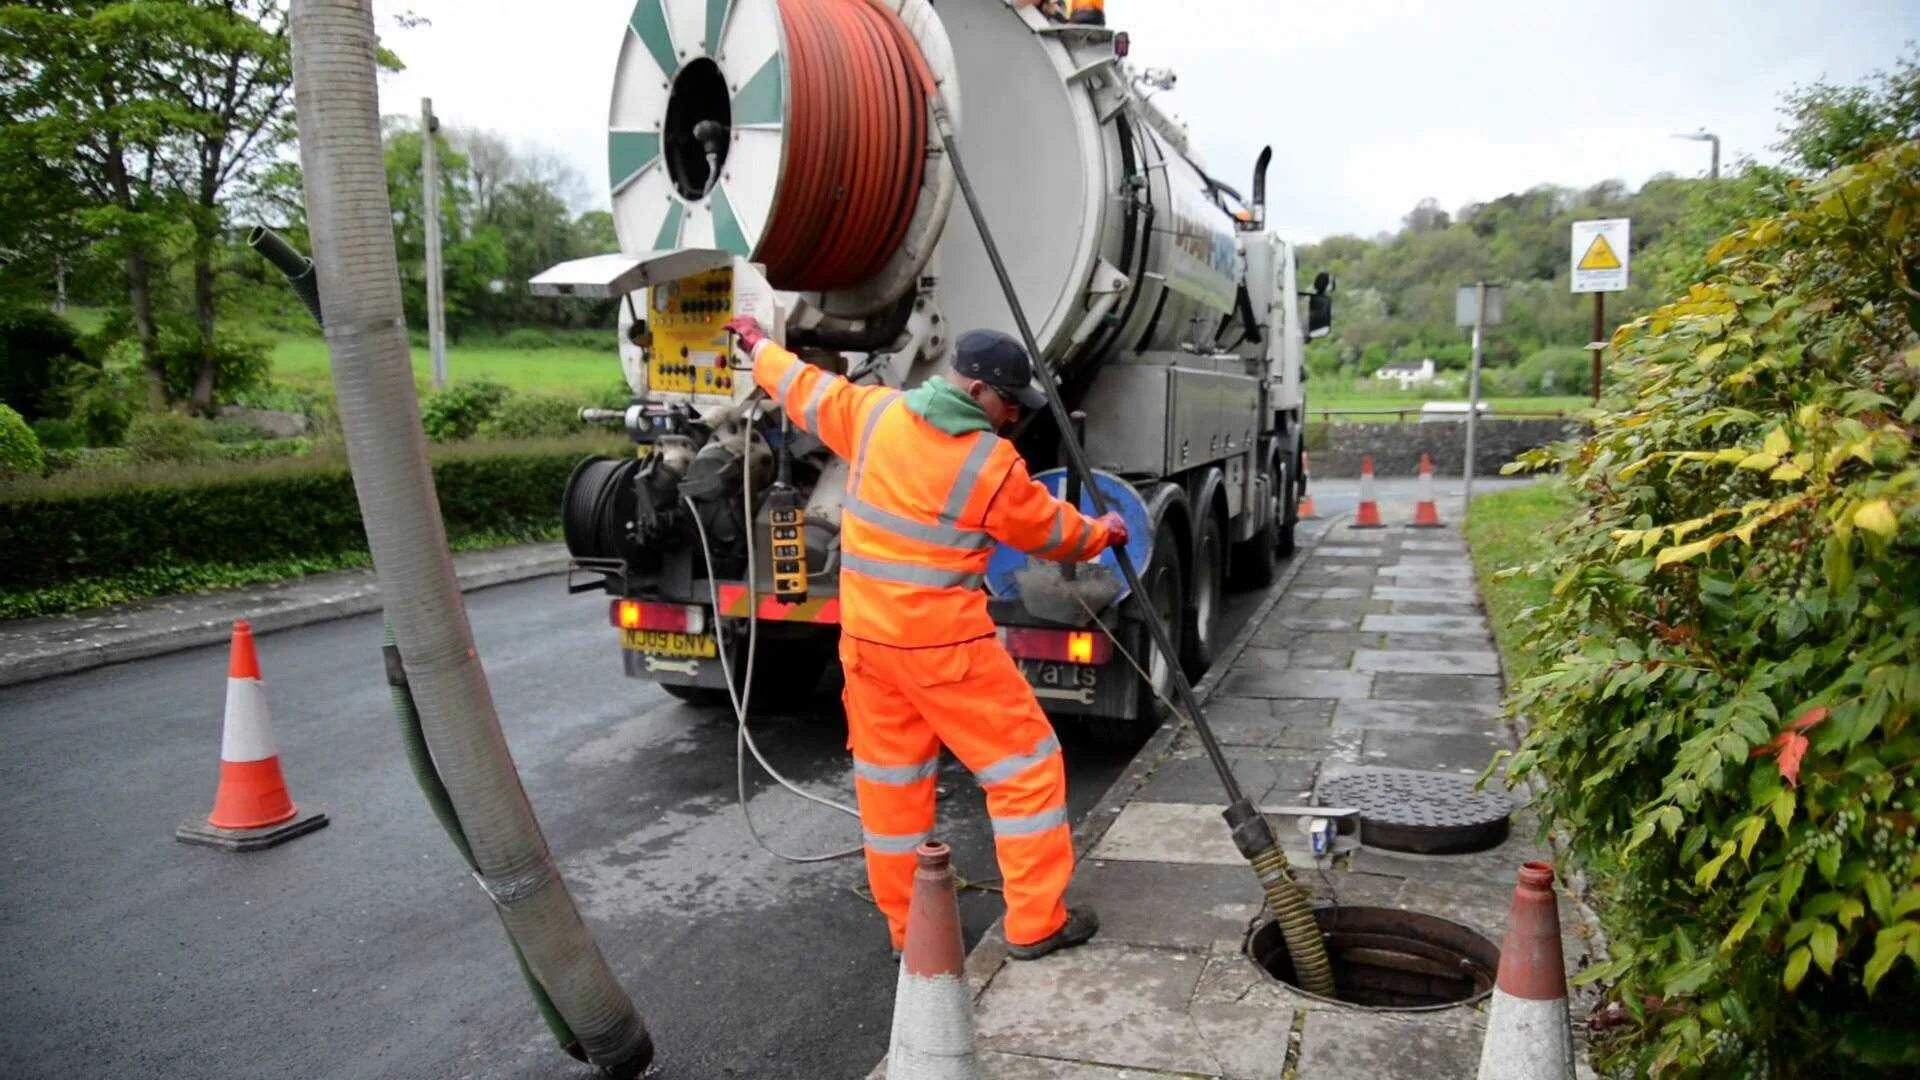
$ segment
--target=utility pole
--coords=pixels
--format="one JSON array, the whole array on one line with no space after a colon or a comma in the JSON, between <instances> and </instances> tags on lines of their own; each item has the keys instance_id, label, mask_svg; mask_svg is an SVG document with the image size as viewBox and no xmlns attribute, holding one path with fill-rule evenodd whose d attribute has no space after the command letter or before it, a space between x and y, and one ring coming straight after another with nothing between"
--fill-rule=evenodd
<instances>
[{"instance_id":1,"label":"utility pole","mask_svg":"<svg viewBox=\"0 0 1920 1080\"><path fill-rule=\"evenodd\" d=\"M438 122L433 113L431 98L422 98L422 138L427 310L433 387L441 390L447 382L441 228L436 139Z\"/></svg>"},{"instance_id":2,"label":"utility pole","mask_svg":"<svg viewBox=\"0 0 1920 1080\"><path fill-rule=\"evenodd\" d=\"M1672 137L1685 140L1710 142L1711 151L1709 180L1719 180L1720 174L1721 140L1718 135L1703 130L1690 134L1677 134Z\"/></svg>"},{"instance_id":3,"label":"utility pole","mask_svg":"<svg viewBox=\"0 0 1920 1080\"><path fill-rule=\"evenodd\" d=\"M1600 399L1602 391L1603 365L1603 354L1607 338L1605 334L1604 303L1605 293L1596 291L1593 295L1593 318L1589 349L1591 354L1591 395L1596 406Z\"/></svg>"},{"instance_id":4,"label":"utility pole","mask_svg":"<svg viewBox=\"0 0 1920 1080\"><path fill-rule=\"evenodd\" d=\"M1476 471L1476 440L1478 415L1480 410L1480 378L1483 354L1483 335L1486 327L1504 322L1504 299L1501 285L1482 280L1470 285L1459 286L1456 296L1456 326L1471 326L1471 357L1469 377L1469 396L1466 420L1463 471L1464 500L1470 512L1473 482Z\"/></svg>"}]
</instances>

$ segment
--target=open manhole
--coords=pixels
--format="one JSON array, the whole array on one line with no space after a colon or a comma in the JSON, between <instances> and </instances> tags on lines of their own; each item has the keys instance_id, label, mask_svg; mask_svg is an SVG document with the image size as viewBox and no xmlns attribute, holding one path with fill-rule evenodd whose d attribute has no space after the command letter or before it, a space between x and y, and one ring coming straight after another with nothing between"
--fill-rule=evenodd
<instances>
[{"instance_id":1,"label":"open manhole","mask_svg":"<svg viewBox=\"0 0 1920 1080\"><path fill-rule=\"evenodd\" d=\"M1391 908L1345 906L1317 908L1314 914L1325 940L1336 988L1335 1001L1364 1008L1388 1011L1428 1011L1476 1002L1491 993L1498 971L1500 950L1487 938L1460 924L1428 914ZM1297 986L1292 961L1278 923L1266 918L1253 929L1246 942L1246 955L1268 974L1298 992L1319 998Z\"/></svg>"},{"instance_id":2,"label":"open manhole","mask_svg":"<svg viewBox=\"0 0 1920 1080\"><path fill-rule=\"evenodd\" d=\"M1320 806L1356 808L1360 813L1360 838L1363 845L1386 850L1426 854L1453 854L1486 850L1503 842L1508 835L1512 801L1499 792L1479 790L1471 778L1427 771L1384 767L1354 767L1323 778L1315 791Z\"/></svg>"}]
</instances>

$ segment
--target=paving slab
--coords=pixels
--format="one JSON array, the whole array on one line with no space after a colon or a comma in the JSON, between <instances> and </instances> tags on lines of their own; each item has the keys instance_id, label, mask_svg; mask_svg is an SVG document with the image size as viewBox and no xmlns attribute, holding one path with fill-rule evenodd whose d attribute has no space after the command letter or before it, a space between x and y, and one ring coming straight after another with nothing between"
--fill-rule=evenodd
<instances>
[{"instance_id":1,"label":"paving slab","mask_svg":"<svg viewBox=\"0 0 1920 1080\"><path fill-rule=\"evenodd\" d=\"M1310 557L1315 559L1324 558L1381 558L1388 552L1387 548L1377 545L1330 544L1317 546L1311 550Z\"/></svg>"},{"instance_id":2,"label":"paving slab","mask_svg":"<svg viewBox=\"0 0 1920 1080\"><path fill-rule=\"evenodd\" d=\"M1136 861L1182 864L1247 867L1246 860L1236 849L1222 818L1225 804L1167 803L1136 801L1126 805L1088 857L1097 860ZM1306 839L1286 819L1275 826L1282 849L1292 861L1312 862Z\"/></svg>"},{"instance_id":3,"label":"paving slab","mask_svg":"<svg viewBox=\"0 0 1920 1080\"><path fill-rule=\"evenodd\" d=\"M1300 585L1289 591L1289 597L1309 601L1322 600L1360 600L1367 597L1369 591L1364 587L1352 585Z\"/></svg>"},{"instance_id":4,"label":"paving slab","mask_svg":"<svg viewBox=\"0 0 1920 1080\"><path fill-rule=\"evenodd\" d=\"M1393 601L1377 611L1399 615L1415 615L1468 617L1480 615L1483 611L1478 603L1407 601Z\"/></svg>"},{"instance_id":5,"label":"paving slab","mask_svg":"<svg viewBox=\"0 0 1920 1080\"><path fill-rule=\"evenodd\" d=\"M1331 741L1330 722L1334 712L1334 701L1318 699L1279 699L1215 697L1206 704L1205 711L1216 738L1224 745L1295 751L1303 754L1302 760L1313 761L1311 755L1327 748Z\"/></svg>"},{"instance_id":6,"label":"paving slab","mask_svg":"<svg viewBox=\"0 0 1920 1080\"><path fill-rule=\"evenodd\" d=\"M1497 706L1502 698L1502 680L1497 676L1417 674L1384 672L1373 675L1372 696L1384 700L1416 700L1438 702L1464 702Z\"/></svg>"},{"instance_id":7,"label":"paving slab","mask_svg":"<svg viewBox=\"0 0 1920 1080\"><path fill-rule=\"evenodd\" d=\"M1110 1067L1029 1055L988 1052L979 1055L983 1073L993 1080L1165 1080L1167 1074L1157 1070L1151 1072L1140 1070ZM884 1080L886 1074L883 1070L875 1080Z\"/></svg>"},{"instance_id":8,"label":"paving slab","mask_svg":"<svg viewBox=\"0 0 1920 1080\"><path fill-rule=\"evenodd\" d=\"M1379 648L1385 645L1385 635L1350 631L1309 631L1282 627L1262 626L1252 638L1254 645L1288 650L1293 666L1342 669L1349 667L1355 650L1366 648Z\"/></svg>"},{"instance_id":9,"label":"paving slab","mask_svg":"<svg viewBox=\"0 0 1920 1080\"><path fill-rule=\"evenodd\" d=\"M1423 539L1421 540L1404 540L1400 546L1410 551L1466 553L1467 547L1463 541L1450 539Z\"/></svg>"},{"instance_id":10,"label":"paving slab","mask_svg":"<svg viewBox=\"0 0 1920 1080\"><path fill-rule=\"evenodd\" d=\"M1497 707L1480 704L1414 700L1350 700L1339 701L1333 709L1332 724L1337 729L1353 728L1374 731L1449 732L1490 735L1504 730Z\"/></svg>"},{"instance_id":11,"label":"paving slab","mask_svg":"<svg viewBox=\"0 0 1920 1080\"><path fill-rule=\"evenodd\" d=\"M1368 632L1449 634L1454 633L1490 633L1490 628L1486 619L1480 615L1462 616L1385 614L1368 614L1361 619L1361 630Z\"/></svg>"},{"instance_id":12,"label":"paving slab","mask_svg":"<svg viewBox=\"0 0 1920 1080\"><path fill-rule=\"evenodd\" d=\"M1505 737L1488 734L1439 733L1416 731L1371 729L1364 733L1361 757L1366 764L1456 773L1475 777L1485 770L1497 751L1511 748Z\"/></svg>"},{"instance_id":13,"label":"paving slab","mask_svg":"<svg viewBox=\"0 0 1920 1080\"><path fill-rule=\"evenodd\" d=\"M1471 1077L1477 1070L1485 1020L1474 1010L1452 1009L1434 1013L1394 1014L1345 1011L1308 1011L1301 1044L1298 1074L1303 1080L1380 1080L1384 1078Z\"/></svg>"},{"instance_id":14,"label":"paving slab","mask_svg":"<svg viewBox=\"0 0 1920 1080\"><path fill-rule=\"evenodd\" d=\"M1007 963L975 1010L979 1045L984 1049L1017 1052L1043 1046L1058 1057L1086 1064L1142 1067L1212 1076L1220 1075L1220 1063L1189 1019L1186 1007L1205 961L1205 953L1104 943L1098 940L1033 963Z\"/></svg>"},{"instance_id":15,"label":"paving slab","mask_svg":"<svg viewBox=\"0 0 1920 1080\"><path fill-rule=\"evenodd\" d=\"M1358 613L1351 615L1306 615L1295 613L1280 614L1276 613L1261 627L1259 633L1265 633L1276 628L1312 631L1340 631L1357 629L1365 616Z\"/></svg>"},{"instance_id":16,"label":"paving slab","mask_svg":"<svg viewBox=\"0 0 1920 1080\"><path fill-rule=\"evenodd\" d=\"M1501 669L1498 655L1490 650L1450 651L1360 648L1352 656L1352 669L1360 671L1453 675L1498 675Z\"/></svg>"},{"instance_id":17,"label":"paving slab","mask_svg":"<svg viewBox=\"0 0 1920 1080\"><path fill-rule=\"evenodd\" d=\"M1373 582L1380 576L1376 568L1367 564L1354 564L1335 562L1324 562L1309 566L1301 572L1297 580L1299 587L1335 587L1348 584L1363 585Z\"/></svg>"},{"instance_id":18,"label":"paving slab","mask_svg":"<svg viewBox=\"0 0 1920 1080\"><path fill-rule=\"evenodd\" d=\"M1391 601L1457 604L1477 604L1479 599L1476 590L1465 588L1432 588L1378 585L1373 588L1371 594L1374 599Z\"/></svg>"},{"instance_id":19,"label":"paving slab","mask_svg":"<svg viewBox=\"0 0 1920 1080\"><path fill-rule=\"evenodd\" d=\"M1492 652L1494 645L1491 635L1486 633L1452 633L1448 634L1396 633L1386 635L1382 647L1391 650Z\"/></svg>"},{"instance_id":20,"label":"paving slab","mask_svg":"<svg viewBox=\"0 0 1920 1080\"><path fill-rule=\"evenodd\" d=\"M1339 670L1291 668L1280 669L1234 670L1220 684L1221 693L1245 697L1347 699L1372 696L1374 677L1371 673Z\"/></svg>"},{"instance_id":21,"label":"paving slab","mask_svg":"<svg viewBox=\"0 0 1920 1080\"><path fill-rule=\"evenodd\" d=\"M1242 936L1265 902L1260 886L1244 860L1235 865L1200 865L1139 861L1088 859L1077 866L1069 901L1092 905L1101 914L1100 942L1206 950L1214 939ZM1224 831L1224 822L1214 819Z\"/></svg>"},{"instance_id":22,"label":"paving slab","mask_svg":"<svg viewBox=\"0 0 1920 1080\"><path fill-rule=\"evenodd\" d=\"M1243 790L1257 802L1300 803L1312 787L1318 765L1311 759L1265 757L1251 750L1235 749L1227 753L1228 762ZM1141 788L1135 797L1149 801L1220 804L1226 799L1211 761L1197 748L1164 762ZM1322 724L1312 737L1299 739L1305 749L1324 751L1331 748L1333 741L1331 730Z\"/></svg>"}]
</instances>

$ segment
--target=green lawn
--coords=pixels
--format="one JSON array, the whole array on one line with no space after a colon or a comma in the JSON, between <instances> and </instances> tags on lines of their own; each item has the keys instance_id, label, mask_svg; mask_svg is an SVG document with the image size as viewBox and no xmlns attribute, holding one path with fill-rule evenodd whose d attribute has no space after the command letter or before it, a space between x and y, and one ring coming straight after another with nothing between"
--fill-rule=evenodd
<instances>
[{"instance_id":1,"label":"green lawn","mask_svg":"<svg viewBox=\"0 0 1920 1080\"><path fill-rule=\"evenodd\" d=\"M450 344L446 353L450 381L485 379L503 384L515 390L575 395L596 395L621 382L622 374L613 338L610 333L605 350L569 347L522 350L492 347L469 347ZM318 338L281 338L272 352L272 379L296 385L327 386L330 380L329 361L324 341ZM431 360L427 349L415 347L412 351L412 366L417 382L424 386L431 380Z\"/></svg>"},{"instance_id":2,"label":"green lawn","mask_svg":"<svg viewBox=\"0 0 1920 1080\"><path fill-rule=\"evenodd\" d=\"M1413 410L1405 417L1411 421L1428 398L1416 392L1378 391L1336 385L1318 385L1310 381L1307 388L1308 408L1312 419L1321 419L1317 410L1335 409L1339 410L1354 409L1383 410L1380 416L1333 416L1324 418L1337 422L1392 420L1396 409ZM1484 397L1493 415L1518 413L1559 412L1571 413L1591 406L1591 399L1585 396ZM1464 395L1446 400L1465 400Z\"/></svg>"},{"instance_id":3,"label":"green lawn","mask_svg":"<svg viewBox=\"0 0 1920 1080\"><path fill-rule=\"evenodd\" d=\"M1528 675L1534 659L1526 644L1532 636L1531 626L1521 621L1520 614L1528 608L1545 602L1550 596L1551 580L1524 574L1496 579L1497 571L1538 561L1550 552L1557 526L1573 512L1576 501L1559 481L1550 477L1529 485L1476 496L1465 521L1466 538L1495 635L1511 681Z\"/></svg>"}]
</instances>

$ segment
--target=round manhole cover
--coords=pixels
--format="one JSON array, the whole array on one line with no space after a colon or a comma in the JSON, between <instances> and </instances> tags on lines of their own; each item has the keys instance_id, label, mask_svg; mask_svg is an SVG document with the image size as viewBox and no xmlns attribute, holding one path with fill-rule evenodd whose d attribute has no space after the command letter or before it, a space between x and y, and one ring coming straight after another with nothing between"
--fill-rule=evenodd
<instances>
[{"instance_id":1,"label":"round manhole cover","mask_svg":"<svg viewBox=\"0 0 1920 1080\"><path fill-rule=\"evenodd\" d=\"M1496 846L1507 837L1513 803L1498 792L1476 790L1473 779L1441 773L1378 767L1358 767L1324 778L1317 787L1317 803L1322 806L1359 809L1361 819L1361 840L1364 845L1394 851L1434 854L1473 852Z\"/></svg>"}]
</instances>

